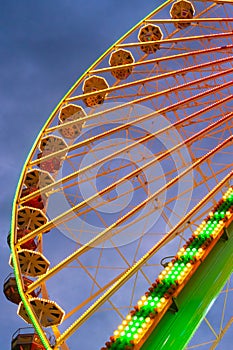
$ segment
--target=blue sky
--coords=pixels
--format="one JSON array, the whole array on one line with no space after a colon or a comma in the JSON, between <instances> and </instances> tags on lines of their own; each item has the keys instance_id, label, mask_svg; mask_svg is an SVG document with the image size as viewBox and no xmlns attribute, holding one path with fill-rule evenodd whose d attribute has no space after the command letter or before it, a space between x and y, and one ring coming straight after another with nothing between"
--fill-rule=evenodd
<instances>
[{"instance_id":1,"label":"blue sky","mask_svg":"<svg viewBox=\"0 0 233 350\"><path fill-rule=\"evenodd\" d=\"M0 24L2 29L0 33L1 42L0 69L1 78L0 83L0 99L2 112L0 118L1 165L0 169L1 183L1 243L0 247L2 260L1 267L1 285L11 270L8 264L9 256L9 250L6 239L10 225L11 205L15 190L22 166L37 134L53 109L70 87L77 79L108 47L142 18L163 1L149 0L145 1L133 0L103 0L99 1L69 0L42 0L38 1L22 0L13 0L9 2L1 2ZM1 307L0 320L1 329L0 334L1 349L10 349L11 336L17 328L25 326L24 322L20 320L16 314L17 307L6 300L2 292L0 302Z\"/></svg>"},{"instance_id":2,"label":"blue sky","mask_svg":"<svg viewBox=\"0 0 233 350\"><path fill-rule=\"evenodd\" d=\"M0 40L1 44L0 67L0 92L1 114L0 119L1 165L0 169L1 185L1 267L1 285L11 270L8 264L9 256L9 249L5 239L10 226L11 206L15 190L22 166L37 134L55 106L80 75L115 41L155 7L161 1L148 0L144 2L137 0L111 0L91 1L79 0L54 1L48 0L34 1L26 0L1 1L0 21L1 25ZM25 326L24 322L20 320L16 314L17 306L9 302L1 292L0 304L1 309L0 318L0 343L2 349L10 349L11 336L17 328Z\"/></svg>"}]
</instances>

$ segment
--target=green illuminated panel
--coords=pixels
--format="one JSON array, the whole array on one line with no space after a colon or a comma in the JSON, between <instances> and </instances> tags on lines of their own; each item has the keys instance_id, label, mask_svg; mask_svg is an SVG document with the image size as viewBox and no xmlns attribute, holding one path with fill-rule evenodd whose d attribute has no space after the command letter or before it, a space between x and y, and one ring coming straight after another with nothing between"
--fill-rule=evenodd
<instances>
[{"instance_id":1,"label":"green illuminated panel","mask_svg":"<svg viewBox=\"0 0 233 350\"><path fill-rule=\"evenodd\" d=\"M35 329L40 338L42 343L46 350L52 350L48 340L45 335L41 326L36 316L31 308L23 290L19 263L17 257L17 252L15 248L15 244L14 240L16 228L17 218L18 202L24 180L25 174L28 170L28 166L37 147L46 129L55 116L57 112L81 82L89 73L89 71L93 70L112 50L115 46L119 44L126 38L147 19L157 12L165 6L170 3L171 0L166 0L159 6L139 22L118 40L107 50L82 74L65 95L54 109L39 133L28 155L24 165L21 172L16 191L12 208L11 226L11 230L10 243L12 254L12 262L16 279L18 289L23 303Z\"/></svg>"},{"instance_id":2,"label":"green illuminated panel","mask_svg":"<svg viewBox=\"0 0 233 350\"><path fill-rule=\"evenodd\" d=\"M107 344L107 348L119 350L132 348L139 349L145 340L156 325L160 321L158 326L146 342L142 349L163 349L164 344L171 344L168 346L174 346L166 338L173 339L170 335L170 325L166 332L162 332L160 324L168 318L175 319L168 310L172 303L172 297L178 295L179 299L183 299L183 288L197 268L201 265L195 277L198 285L208 296L198 294L199 298L196 297L197 292L192 294L195 287L193 283L193 277L187 288L191 290L191 294L188 298L194 307L185 306L184 312L186 312L183 323L179 321L185 328L175 333L178 340L180 332L187 328L188 321L191 319L190 312L186 318L187 310L192 312L195 320L185 333L182 345L173 348L178 349L182 349L189 340L195 330L203 317L209 304L222 288L231 271L231 265L224 266L229 263L232 256L232 249L231 240L226 244L219 243L215 246L224 231L225 226L228 225L233 214L233 189L230 187L221 200L215 208L196 230L185 246L180 249L176 256L160 274L153 285L149 289L141 299L114 333ZM201 279L199 275L206 265L206 257L209 253L211 250L211 254L207 261L212 260L211 256L215 253L221 261L217 266L207 273L208 278ZM199 303L203 305L203 310L198 313L199 317L195 317L197 307L199 311ZM159 342L153 338L157 335L164 336ZM227 249L227 252L219 253L219 249ZM192 303L194 294L198 303ZM166 311L164 319L160 320ZM214 257L214 266L217 259ZM213 288L214 295L210 294ZM200 263L202 258L205 263ZM224 273L220 273L224 268ZM219 275L219 279L214 278ZM224 259L221 258L224 253ZM204 284L205 288L201 285ZM172 347L166 347L168 349Z\"/></svg>"},{"instance_id":3,"label":"green illuminated panel","mask_svg":"<svg viewBox=\"0 0 233 350\"><path fill-rule=\"evenodd\" d=\"M174 349L179 350L184 349L198 327L208 310L209 305L215 300L232 272L233 250L233 222L228 229L229 237L228 241L220 240L205 260L200 266L197 272L192 277L189 282L182 291L177 298L177 303L179 310L176 314L172 314L169 310L164 316L151 335L141 348L141 350L153 350L158 349L163 350Z\"/></svg>"}]
</instances>

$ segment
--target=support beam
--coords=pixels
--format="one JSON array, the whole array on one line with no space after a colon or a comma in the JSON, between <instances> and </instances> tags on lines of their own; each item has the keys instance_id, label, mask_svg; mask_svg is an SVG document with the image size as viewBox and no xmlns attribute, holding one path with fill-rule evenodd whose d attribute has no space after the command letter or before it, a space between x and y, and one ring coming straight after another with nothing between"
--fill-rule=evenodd
<instances>
[{"instance_id":1,"label":"support beam","mask_svg":"<svg viewBox=\"0 0 233 350\"><path fill-rule=\"evenodd\" d=\"M143 350L171 350L169 349L183 350L186 346L205 316L211 303L215 300L232 272L233 268L232 262L233 258L233 223L228 227L229 237L228 241L219 240L218 242L205 260L199 267L188 283L182 291L177 297L177 302L179 306L179 311L175 314L168 311L163 317L153 332L140 349ZM218 338L215 343L217 344L219 340Z\"/></svg>"}]
</instances>

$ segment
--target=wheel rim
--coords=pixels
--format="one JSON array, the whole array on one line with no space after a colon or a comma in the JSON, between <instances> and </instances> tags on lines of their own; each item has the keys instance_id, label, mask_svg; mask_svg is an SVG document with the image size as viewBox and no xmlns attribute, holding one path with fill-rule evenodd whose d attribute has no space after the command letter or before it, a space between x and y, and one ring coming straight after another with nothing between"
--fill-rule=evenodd
<instances>
[{"instance_id":1,"label":"wheel rim","mask_svg":"<svg viewBox=\"0 0 233 350\"><path fill-rule=\"evenodd\" d=\"M38 165L44 164L41 171L50 173L56 182L44 188L40 188L37 193L45 193L50 199L44 211L50 220L28 234L27 239L39 239L38 251L44 253L53 266L42 281L43 293L57 296L49 285L64 278L64 269L57 263L72 253L72 269L82 270L79 278L86 281L89 297L81 298L77 305L71 305L65 296L63 302L68 311L60 332L65 330L65 320L74 321L79 313L70 310L84 310L130 266L134 264L145 252L152 236L154 245L184 216L187 208L191 209L222 179L226 179L219 191L201 211L192 218L191 224L172 247L178 247L220 197L222 189L230 184L229 172L232 137L231 130L232 115L230 104L232 96L230 75L232 71L231 59L232 47L231 16L232 8L228 1L212 2L193 1L197 19L190 20L191 25L181 30L175 28L173 23L156 18L158 13L167 18L173 1L166 1L163 5L124 37L98 60L71 89L55 110L40 134L24 167L15 200L12 227L13 265L18 276L20 272L19 261L19 247L26 239L16 240L18 213L22 208L23 202L33 198L33 193L20 200L20 192L30 168L39 170ZM68 104L78 104L85 110L87 115L82 118L82 135L76 140L65 138L61 150L42 153L43 162L37 156L41 140L51 135L61 141L62 124L58 114ZM113 314L112 322L122 317L151 282L159 271L159 259L174 249L167 245L165 250L154 260L138 273L133 284L126 309L110 301ZM130 50L135 62L124 65L122 69L134 68L126 81L114 79L111 72L115 67L108 67L109 57L116 50ZM148 57L137 41L138 30L145 24L160 27L164 33ZM102 81L95 81L96 85L83 96L82 89L93 75L102 77ZM104 249L103 243L107 236L120 226L122 232L115 242L108 238L108 249ZM133 225L134 216L138 211L143 218L139 234L135 236L135 229L139 224L139 220ZM55 254L54 239L61 243L63 238L67 248ZM91 104L98 103L100 107L86 108L84 98L90 98ZM22 288L22 281L18 279L19 287L23 301L30 308ZM139 211L142 203L149 203L146 211ZM116 265L108 262L110 249ZM78 125L75 119L67 122L70 127ZM87 183L97 187L97 191L86 187ZM85 261L85 257L94 263L92 267ZM81 197L90 198L87 206ZM127 288L127 284L120 289L122 295ZM68 289L79 288L71 283ZM151 223L155 210L157 217ZM193 191L192 198L186 195ZM75 249L79 249L78 254L74 255ZM131 223L128 230L127 219ZM133 253L132 259L126 258ZM74 220L78 216L82 221ZM97 225L90 225L91 220ZM222 19L213 20L215 16ZM116 301L120 295L116 293ZM171 217L171 212L177 213ZM43 235L50 230L49 235ZM98 249L92 249L98 244ZM59 230L63 235L61 239Z\"/></svg>"}]
</instances>

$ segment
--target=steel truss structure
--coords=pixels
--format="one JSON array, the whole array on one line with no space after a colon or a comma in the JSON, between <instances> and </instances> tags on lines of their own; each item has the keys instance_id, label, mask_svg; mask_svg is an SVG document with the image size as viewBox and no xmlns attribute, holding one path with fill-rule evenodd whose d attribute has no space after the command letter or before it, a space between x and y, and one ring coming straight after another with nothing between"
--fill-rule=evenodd
<instances>
[{"instance_id":1,"label":"steel truss structure","mask_svg":"<svg viewBox=\"0 0 233 350\"><path fill-rule=\"evenodd\" d=\"M11 233L12 264L21 299L18 310L19 315L27 322L33 324L45 348L66 350L73 348L88 349L101 348L110 336L161 272L161 259L175 256L232 185L232 124L233 116L232 103L233 3L229 0L204 1L200 0L182 1L167 0L127 33L95 62L72 87L54 110L38 136L27 159L21 175L13 206ZM224 338L232 324L229 303L232 298L232 280L228 281L220 296L223 301L219 323L212 324L203 311L204 325L210 332L210 339L205 340L201 328L198 332L201 342L195 342L195 336L188 346L189 336L186 340L187 349L214 349ZM48 326L56 341L51 343L44 331ZM23 276L29 276L32 282L25 288ZM31 293L39 288L40 295L33 298ZM132 349L138 347L131 342Z\"/></svg>"}]
</instances>

